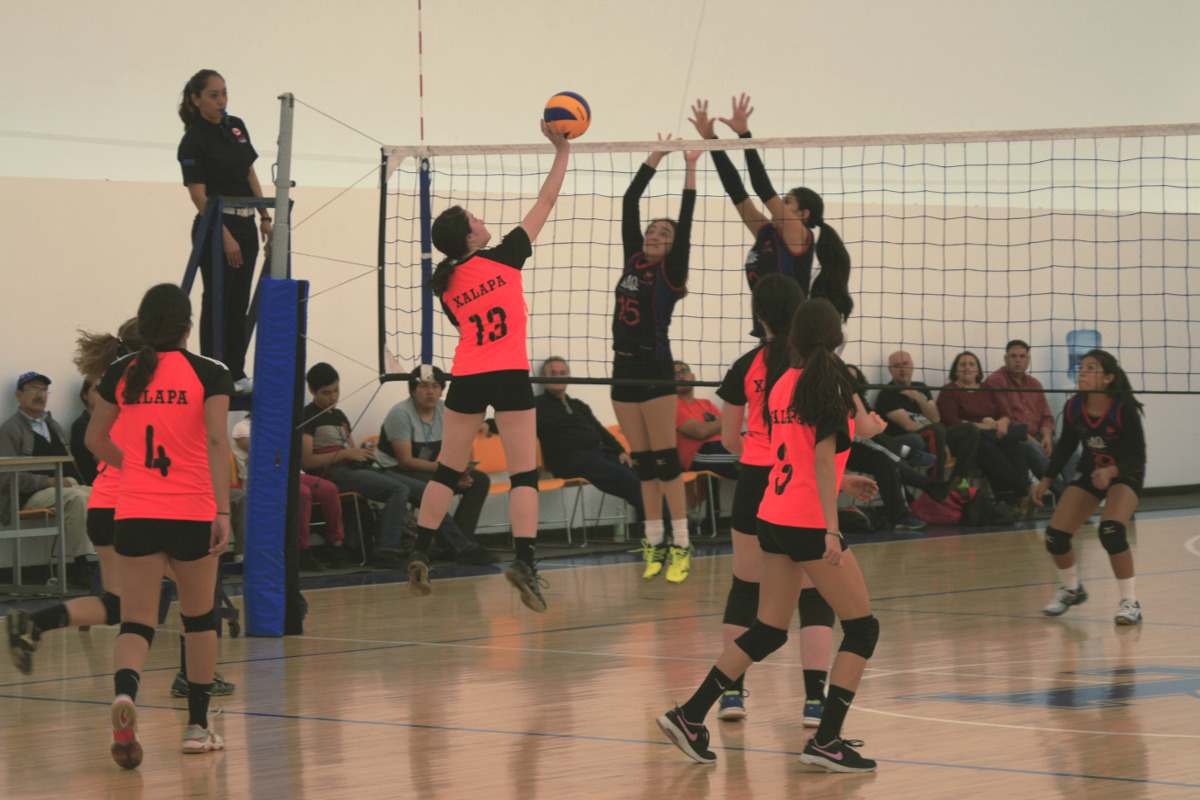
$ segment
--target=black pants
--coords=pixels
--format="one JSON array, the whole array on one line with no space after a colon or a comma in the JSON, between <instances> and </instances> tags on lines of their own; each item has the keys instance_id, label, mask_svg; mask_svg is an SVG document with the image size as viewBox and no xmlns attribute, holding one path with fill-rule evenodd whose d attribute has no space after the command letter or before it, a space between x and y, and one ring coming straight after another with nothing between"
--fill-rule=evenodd
<instances>
[{"instance_id":1,"label":"black pants","mask_svg":"<svg viewBox=\"0 0 1200 800\"><path fill-rule=\"evenodd\" d=\"M206 239L199 257L199 265L203 282L202 306L200 320L200 354L222 361L229 368L235 381L245 377L245 358L249 341L246 319L250 303L259 244L259 236L255 218L222 214L222 221L240 247L242 254L242 266L235 269L224 264L223 281L224 353L215 352L213 341L213 317L215 300L212 289L212 236ZM217 246L224 252L223 233L219 231L215 236ZM198 215L193 223L192 234L194 241L201 219Z\"/></svg>"},{"instance_id":2,"label":"black pants","mask_svg":"<svg viewBox=\"0 0 1200 800\"><path fill-rule=\"evenodd\" d=\"M903 492L900 473L896 462L887 454L858 441L852 443L846 466L851 471L864 473L873 477L878 485L885 512L889 522L895 523L907 517L910 511Z\"/></svg>"}]
</instances>

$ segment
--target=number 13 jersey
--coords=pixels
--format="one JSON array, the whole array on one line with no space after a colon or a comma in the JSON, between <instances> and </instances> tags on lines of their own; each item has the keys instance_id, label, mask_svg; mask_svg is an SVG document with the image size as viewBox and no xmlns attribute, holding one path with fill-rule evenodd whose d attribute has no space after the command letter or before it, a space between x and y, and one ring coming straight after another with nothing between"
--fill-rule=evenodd
<instances>
[{"instance_id":1,"label":"number 13 jersey","mask_svg":"<svg viewBox=\"0 0 1200 800\"><path fill-rule=\"evenodd\" d=\"M137 354L121 358L108 368L97 390L102 398L120 408L120 425L114 425L112 436L123 455L115 520L138 518L213 521L217 510L208 459L205 400L215 395L234 395L234 386L228 369L217 361L182 350L164 350L157 352L158 362L154 375L135 403L127 403L124 396L125 372Z\"/></svg>"},{"instance_id":2,"label":"number 13 jersey","mask_svg":"<svg viewBox=\"0 0 1200 800\"><path fill-rule=\"evenodd\" d=\"M452 374L458 376L513 369L528 371L530 367L526 346L527 308L524 299L521 267L532 254L531 242L525 230L519 226L508 233L496 247L481 249L456 267L440 300L444 311L459 331L460 339L455 351Z\"/></svg>"}]
</instances>

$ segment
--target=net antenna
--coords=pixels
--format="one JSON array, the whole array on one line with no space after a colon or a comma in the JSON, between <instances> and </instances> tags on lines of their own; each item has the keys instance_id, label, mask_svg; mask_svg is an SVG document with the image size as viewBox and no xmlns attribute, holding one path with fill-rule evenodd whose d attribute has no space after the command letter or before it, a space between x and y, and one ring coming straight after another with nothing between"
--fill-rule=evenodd
<instances>
[{"instance_id":1,"label":"net antenna","mask_svg":"<svg viewBox=\"0 0 1200 800\"><path fill-rule=\"evenodd\" d=\"M804 185L823 195L826 221L839 232L851 256L850 290L857 306L847 325L846 360L862 366L869 383L887 382L886 355L900 348L913 354L919 380L941 387L954 355L968 349L980 356L985 374L1001 367L1005 342L1021 338L1033 345L1033 371L1049 389L1071 390L1082 348L1099 345L1115 353L1140 393L1200 393L1200 297L1190 286L1197 279L1200 194L1200 124L860 136L572 144L572 162L559 201L524 270L532 361L557 353L570 361L573 375L601 383L610 379L613 290L621 270L620 199L646 153L655 150L726 149L745 177L741 149L757 148L779 193ZM553 157L550 145L386 147L380 206L380 351L383 362L449 365L458 336L424 287L433 266L428 226L436 212L460 204L484 219L498 238L519 223ZM702 160L687 295L676 305L670 331L673 356L691 364L701 382L716 382L736 357L754 345L744 265L753 237L731 206L708 159ZM640 203L642 221L677 215L684 172L683 157L668 154Z\"/></svg>"}]
</instances>

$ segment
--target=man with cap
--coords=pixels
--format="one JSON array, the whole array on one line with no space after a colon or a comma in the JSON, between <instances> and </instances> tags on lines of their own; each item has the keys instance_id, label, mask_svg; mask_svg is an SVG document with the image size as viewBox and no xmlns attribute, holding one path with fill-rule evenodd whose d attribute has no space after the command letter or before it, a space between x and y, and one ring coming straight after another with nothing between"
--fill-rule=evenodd
<instances>
[{"instance_id":1,"label":"man with cap","mask_svg":"<svg viewBox=\"0 0 1200 800\"><path fill-rule=\"evenodd\" d=\"M31 371L20 375L16 384L17 411L0 426L0 457L17 457L70 455L69 437L46 408L51 380L39 372ZM86 532L86 508L91 488L83 485L74 462L63 464L63 480L62 493L67 556L74 561L67 577L74 583L89 584L88 556L95 552ZM51 508L55 505L56 481L53 469L18 473L18 501L22 509ZM10 514L9 481L4 481L0 489L0 519L8 519Z\"/></svg>"}]
</instances>

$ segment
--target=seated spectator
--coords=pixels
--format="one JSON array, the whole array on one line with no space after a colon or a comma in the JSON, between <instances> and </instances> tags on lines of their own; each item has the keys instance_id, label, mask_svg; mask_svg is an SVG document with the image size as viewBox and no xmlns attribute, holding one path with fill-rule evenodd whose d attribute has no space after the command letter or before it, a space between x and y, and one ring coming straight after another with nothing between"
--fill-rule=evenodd
<instances>
[{"instance_id":1,"label":"seated spectator","mask_svg":"<svg viewBox=\"0 0 1200 800\"><path fill-rule=\"evenodd\" d=\"M678 385L676 391L678 400L676 417L677 445L680 461L684 469L697 471L708 470L724 478L734 480L738 478L738 456L728 451L721 442L721 414L713 402L703 398L697 398L692 385ZM696 381L695 376L688 365L681 361L674 361L676 381Z\"/></svg>"},{"instance_id":2,"label":"seated spectator","mask_svg":"<svg viewBox=\"0 0 1200 800\"><path fill-rule=\"evenodd\" d=\"M1040 381L1027 373L1031 362L1029 345L1024 340L1014 339L1007 343L1003 366L982 382L982 387L996 390L1000 408L1013 425L1024 425L1026 429L1025 447L1031 472L1039 479L1045 474L1054 443L1055 421ZM1078 453L1067 462L1062 473L1052 482L1050 489L1056 497L1060 496L1068 483L1075 478L1078 462Z\"/></svg>"},{"instance_id":3,"label":"seated spectator","mask_svg":"<svg viewBox=\"0 0 1200 800\"><path fill-rule=\"evenodd\" d=\"M445 373L437 367L432 368L432 380L422 380L418 366L408 380L409 398L391 407L382 425L376 460L380 466L418 482L423 486L429 482L436 470L443 437L444 403L441 399L445 382ZM459 504L453 516L455 523L467 538L474 542L475 533L483 506L489 494L490 479L486 473L473 468L464 474L455 493L461 496ZM415 502L419 502L422 492L417 490L411 497Z\"/></svg>"},{"instance_id":4,"label":"seated spectator","mask_svg":"<svg viewBox=\"0 0 1200 800\"><path fill-rule=\"evenodd\" d=\"M977 459L977 463L996 493L1010 495L1019 502L1023 501L1032 483L1026 449L1023 443L1027 440L1025 425L1011 425L1011 420L1004 414L996 392L979 391L982 374L978 358L971 351L964 351L955 357L950 369L950 380L942 389L937 400L937 406L944 424L951 425L966 422L974 424L981 432Z\"/></svg>"},{"instance_id":5,"label":"seated spectator","mask_svg":"<svg viewBox=\"0 0 1200 800\"><path fill-rule=\"evenodd\" d=\"M597 419L587 403L567 395L567 383L549 383L544 385L544 392L535 398L536 428L546 470L560 478L583 478L605 493L620 497L633 507L639 522L644 520L643 500L641 483L633 470L630 456L614 436ZM565 378L570 376L569 366L562 357L552 356L544 361L539 373L542 377Z\"/></svg>"},{"instance_id":6,"label":"seated spectator","mask_svg":"<svg viewBox=\"0 0 1200 800\"><path fill-rule=\"evenodd\" d=\"M945 479L948 454L953 456L956 463L949 475L949 485L955 486L969 475L975 464L980 433L973 424L961 423L947 427L941 423L938 409L926 384L912 381L913 361L910 355L902 350L889 355L888 369L892 379L885 389L881 390L876 400L875 409L888 423L885 433L900 442L916 449L925 448L938 457L938 463L935 468L937 477Z\"/></svg>"},{"instance_id":7,"label":"seated spectator","mask_svg":"<svg viewBox=\"0 0 1200 800\"><path fill-rule=\"evenodd\" d=\"M879 495L882 502L884 521L894 530L922 530L927 524L912 514L903 487L902 466L907 468L913 481L924 486L917 486L943 500L948 493L948 487L933 480L904 463L899 453L902 449L916 459L923 455L934 457L923 450L916 450L896 444L886 434L880 433L866 440L856 435L852 442L845 469L873 477L879 488ZM867 411L871 409L865 395L866 382L858 368L853 365L845 365L857 392Z\"/></svg>"},{"instance_id":8,"label":"seated spectator","mask_svg":"<svg viewBox=\"0 0 1200 800\"><path fill-rule=\"evenodd\" d=\"M51 380L39 372L27 372L18 377L15 394L19 409L0 426L0 457L60 456L71 455L68 436L46 408ZM81 485L81 477L73 461L63 464L62 493L66 552L69 562L67 579L76 585L91 586L91 571L87 561L96 554L86 532L86 509L91 487ZM54 468L17 473L19 497L15 499L21 509L54 508L56 501L56 481ZM0 481L0 520L7 520L11 514L10 505L14 500L8 496L11 480Z\"/></svg>"},{"instance_id":9,"label":"seated spectator","mask_svg":"<svg viewBox=\"0 0 1200 800\"><path fill-rule=\"evenodd\" d=\"M308 474L327 479L337 487L339 492L355 492L384 505L374 560L375 567L396 569L404 567L402 546L404 522L409 498L414 488L423 489L424 485L396 473L375 468L375 452L355 445L348 417L336 407L340 394L339 376L335 368L323 361L311 367L305 378L314 400L303 411L301 465ZM438 530L438 541L458 557L470 551L472 546L447 514Z\"/></svg>"},{"instance_id":10,"label":"seated spectator","mask_svg":"<svg viewBox=\"0 0 1200 800\"><path fill-rule=\"evenodd\" d=\"M87 426L90 421L93 404L92 393L93 384L90 380L85 378L81 387L79 396L84 405L84 410L72 423L70 433L70 450L74 457L76 466L80 474L82 484L88 486L93 485L98 474L99 462L85 446L84 442Z\"/></svg>"},{"instance_id":11,"label":"seated spectator","mask_svg":"<svg viewBox=\"0 0 1200 800\"><path fill-rule=\"evenodd\" d=\"M331 482L316 476L302 473L299 480L299 504L298 525L299 569L307 571L319 571L324 569L311 549L311 520L314 501L321 504L325 527L323 532L328 545L324 552L330 565L335 568L345 566L344 535L341 500L337 486ZM232 432L233 445L232 449L237 467L237 480L243 489L248 488L248 472L247 465L251 431L250 413L235 425Z\"/></svg>"}]
</instances>

